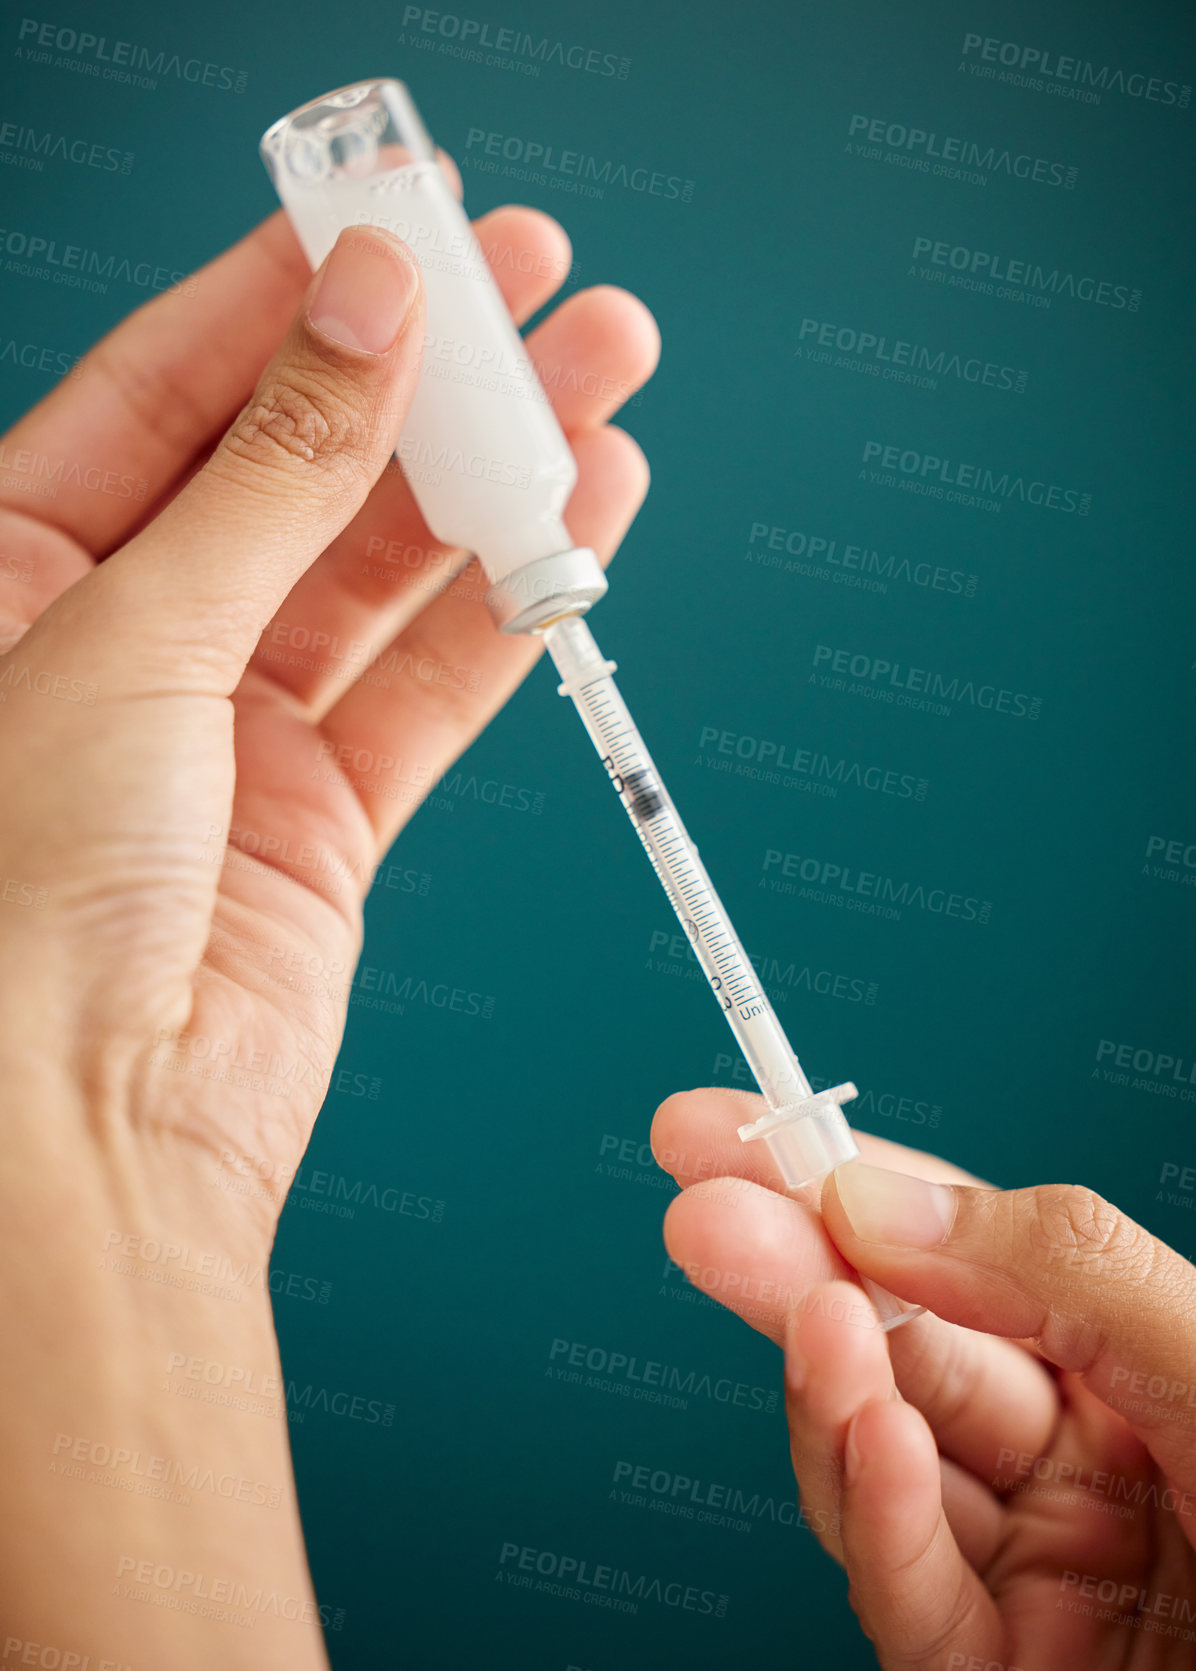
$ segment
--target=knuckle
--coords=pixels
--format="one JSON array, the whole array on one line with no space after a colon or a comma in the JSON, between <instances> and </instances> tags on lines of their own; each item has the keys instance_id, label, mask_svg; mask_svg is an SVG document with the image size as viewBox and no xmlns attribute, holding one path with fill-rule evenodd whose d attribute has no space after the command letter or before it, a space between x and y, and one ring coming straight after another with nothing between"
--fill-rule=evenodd
<instances>
[{"instance_id":1,"label":"knuckle","mask_svg":"<svg viewBox=\"0 0 1196 1671\"><path fill-rule=\"evenodd\" d=\"M954 1330L947 1335L945 1343L923 1343L917 1357L906 1372L917 1387L917 1404L938 1433L950 1433L973 1410L977 1383L977 1370L970 1335Z\"/></svg>"},{"instance_id":2,"label":"knuckle","mask_svg":"<svg viewBox=\"0 0 1196 1671\"><path fill-rule=\"evenodd\" d=\"M227 455L255 469L284 473L291 478L308 470L350 482L359 474L368 454L368 423L351 398L330 379L291 369L275 374L263 382L227 432L224 448Z\"/></svg>"},{"instance_id":3,"label":"knuckle","mask_svg":"<svg viewBox=\"0 0 1196 1671\"><path fill-rule=\"evenodd\" d=\"M919 1636L916 1650L899 1651L890 1662L894 1671L923 1671L928 1664L941 1664L952 1649L975 1638L977 1634L977 1617L981 1610L981 1603L971 1567L956 1573L949 1600L939 1606L937 1619L925 1634Z\"/></svg>"},{"instance_id":4,"label":"knuckle","mask_svg":"<svg viewBox=\"0 0 1196 1671\"><path fill-rule=\"evenodd\" d=\"M1150 1265L1152 1240L1140 1227L1098 1193L1086 1187L1071 1185L1044 1185L1032 1190L1031 1234L1040 1244L1036 1251L1052 1256L1066 1255L1070 1263L1112 1265L1127 1271Z\"/></svg>"}]
</instances>

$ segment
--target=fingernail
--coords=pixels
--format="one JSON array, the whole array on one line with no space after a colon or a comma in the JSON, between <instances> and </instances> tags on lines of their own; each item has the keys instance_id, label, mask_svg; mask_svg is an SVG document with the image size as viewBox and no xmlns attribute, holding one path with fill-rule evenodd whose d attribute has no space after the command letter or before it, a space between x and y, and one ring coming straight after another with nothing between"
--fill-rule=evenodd
<instances>
[{"instance_id":1,"label":"fingernail","mask_svg":"<svg viewBox=\"0 0 1196 1671\"><path fill-rule=\"evenodd\" d=\"M929 1250L941 1244L949 1231L956 1212L957 1198L952 1188L853 1160L839 1167L834 1174L838 1196L855 1234L861 1241Z\"/></svg>"},{"instance_id":2,"label":"fingernail","mask_svg":"<svg viewBox=\"0 0 1196 1671\"><path fill-rule=\"evenodd\" d=\"M419 278L414 260L399 242L368 228L352 227L342 231L323 268L308 310L308 322L313 328L340 345L374 354L383 354L393 346L418 294Z\"/></svg>"},{"instance_id":3,"label":"fingernail","mask_svg":"<svg viewBox=\"0 0 1196 1671\"><path fill-rule=\"evenodd\" d=\"M808 1375L808 1364L801 1349L797 1333L791 1329L786 1338L784 1364L784 1372L787 1389L794 1394L800 1394L805 1387Z\"/></svg>"},{"instance_id":4,"label":"fingernail","mask_svg":"<svg viewBox=\"0 0 1196 1671\"><path fill-rule=\"evenodd\" d=\"M849 1424L845 1440L844 1459L844 1476L846 1484L853 1485L858 1478L862 1459L855 1432L855 1428L859 1413L858 1410Z\"/></svg>"}]
</instances>

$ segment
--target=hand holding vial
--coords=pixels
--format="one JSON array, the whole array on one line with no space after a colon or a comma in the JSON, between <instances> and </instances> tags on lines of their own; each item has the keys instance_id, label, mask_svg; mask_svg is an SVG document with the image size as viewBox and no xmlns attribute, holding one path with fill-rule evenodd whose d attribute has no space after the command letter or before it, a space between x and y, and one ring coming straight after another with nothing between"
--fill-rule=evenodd
<instances>
[{"instance_id":1,"label":"hand holding vial","mask_svg":"<svg viewBox=\"0 0 1196 1671\"><path fill-rule=\"evenodd\" d=\"M5 1124L0 1189L1 1463L7 1497L0 1542L0 1641L126 1665L296 1671L327 1665L291 1475L285 1403L268 1416L177 1395L171 1360L232 1366L253 1387L282 1385L267 1276L276 1222L330 1080L362 934L362 904L382 858L421 800L535 665L540 642L496 632L478 564L430 534L392 455L418 378L425 328L420 272L401 240L369 226L344 233L315 277L281 212L224 255L123 322L3 439L10 470L0 493L0 1106ZM649 312L626 292L603 286L570 297L528 337L576 465L569 522L602 564L613 555L647 488L639 447L608 420L653 371L658 338ZM479 220L477 234L517 324L549 302L570 269L570 244L554 220L526 208L501 208ZM176 1462L228 1486L176 1502L165 1485L142 1491L151 1461L159 1478ZM287 1604L243 1630L230 1597L266 1593ZM52 498L27 491L36 461L69 463ZM419 675L430 664L470 669L463 688ZM370 675L379 655L397 671Z\"/></svg>"}]
</instances>

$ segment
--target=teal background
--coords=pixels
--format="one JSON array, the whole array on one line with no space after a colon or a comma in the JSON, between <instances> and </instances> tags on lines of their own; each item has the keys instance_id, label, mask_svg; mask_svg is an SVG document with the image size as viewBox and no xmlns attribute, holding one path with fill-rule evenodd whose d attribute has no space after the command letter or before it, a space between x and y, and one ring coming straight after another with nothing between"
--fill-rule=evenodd
<instances>
[{"instance_id":1,"label":"teal background","mask_svg":"<svg viewBox=\"0 0 1196 1671\"><path fill-rule=\"evenodd\" d=\"M406 78L436 139L462 160L475 127L693 180L689 203L612 187L599 200L464 168L468 209L526 200L560 216L574 243L578 281L626 284L653 307L664 336L661 370L623 420L649 455L654 481L594 625L748 949L797 973L769 986L812 1076L854 1079L871 1097L859 1125L942 1153L1002 1185L1066 1178L1093 1184L1186 1254L1196 1245L1192 1201L1168 1195L1163 1169L1196 1161L1191 1106L1149 1071L1114 1085L1099 1074L1099 1040L1193 1061L1192 887L1151 873L1150 838L1196 842L1192 779L1191 376L1193 111L1108 93L1093 107L960 72L963 34L991 35L1187 84L1196 66L1193 20L1174 5L944 3L547 5L546 0L463 0L459 15L629 59L626 80L546 64L535 78L414 47L399 5L251 7L221 0L185 14L124 1L55 18L246 71L243 94L173 83L142 92L15 60L16 21L6 25L4 119L97 138L136 156L128 178L52 163L42 175L7 169L5 224L183 269L200 264L273 207L256 142L271 120L321 91L372 74ZM410 1194L410 1212L359 1205L350 1219L287 1206L275 1264L332 1285L326 1305L282 1296L276 1306L288 1376L396 1407L389 1427L311 1411L292 1430L309 1547L337 1671L405 1665L601 1671L749 1663L866 1667L875 1662L846 1604L846 1581L807 1532L760 1515L747 1534L625 1506L609 1495L620 1460L791 1501L784 1417L695 1395L678 1411L548 1377L554 1339L776 1391L778 1353L667 1268L659 1225L671 1188L642 1151L655 1105L677 1087L737 1082L718 1012L670 948L671 916L569 707L541 666L399 841L391 862L429 880L426 892L374 891L364 963L493 997L490 1020L412 1004L401 1018L356 1003L308 1166ZM911 277L911 243L923 235L1141 288L1137 313L1063 299L1043 311ZM1090 491L1088 517L1008 501L997 514L873 486L859 473L869 439ZM994 175L984 188L916 173L845 151L854 112L1075 165L1074 191ZM949 380L921 390L796 356L807 316L1026 370L1022 395ZM495 1580L508 1541L728 1596L725 1619L648 1602L626 1617ZM942 717L809 683L820 643L1038 696L1037 721L960 704ZM770 848L990 901L987 924L910 909L892 922L760 886ZM826 536L978 577L971 598L894 580L880 593L747 560L754 524ZM843 786L830 798L711 769L703 727L926 779L924 801ZM143 297L127 284L93 297L6 273L3 336L77 354ZM6 421L46 390L49 377L0 362ZM539 813L474 799L469 782L513 785ZM840 998L813 991L818 974L843 976Z\"/></svg>"}]
</instances>

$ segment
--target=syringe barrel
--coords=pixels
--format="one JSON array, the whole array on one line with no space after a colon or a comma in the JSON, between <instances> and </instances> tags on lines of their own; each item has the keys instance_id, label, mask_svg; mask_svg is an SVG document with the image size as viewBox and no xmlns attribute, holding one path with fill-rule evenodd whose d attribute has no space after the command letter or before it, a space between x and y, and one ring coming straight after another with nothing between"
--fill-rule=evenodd
<instances>
[{"instance_id":1,"label":"syringe barrel","mask_svg":"<svg viewBox=\"0 0 1196 1671\"><path fill-rule=\"evenodd\" d=\"M501 626L521 631L565 607L586 608L606 591L605 577L592 552L574 546L562 516L577 477L575 459L462 207L450 188L406 86L394 80L373 80L345 87L306 104L273 124L261 140L261 155L312 268L322 263L342 230L356 225L381 227L402 237L421 265L427 317L420 378L396 453L433 538L476 553L492 585L490 604Z\"/></svg>"},{"instance_id":2,"label":"syringe barrel","mask_svg":"<svg viewBox=\"0 0 1196 1671\"><path fill-rule=\"evenodd\" d=\"M850 1081L815 1093L771 1005L613 679L615 664L604 658L585 621L565 617L544 629L545 643L561 677L560 693L571 698L673 907L765 1100L766 1110L754 1123L737 1128L743 1142L764 1141L788 1194L818 1209L823 1181L831 1171L858 1158L860 1152L840 1105L857 1097L856 1087ZM876 1305L886 1331L922 1311L864 1280L864 1285Z\"/></svg>"}]
</instances>

